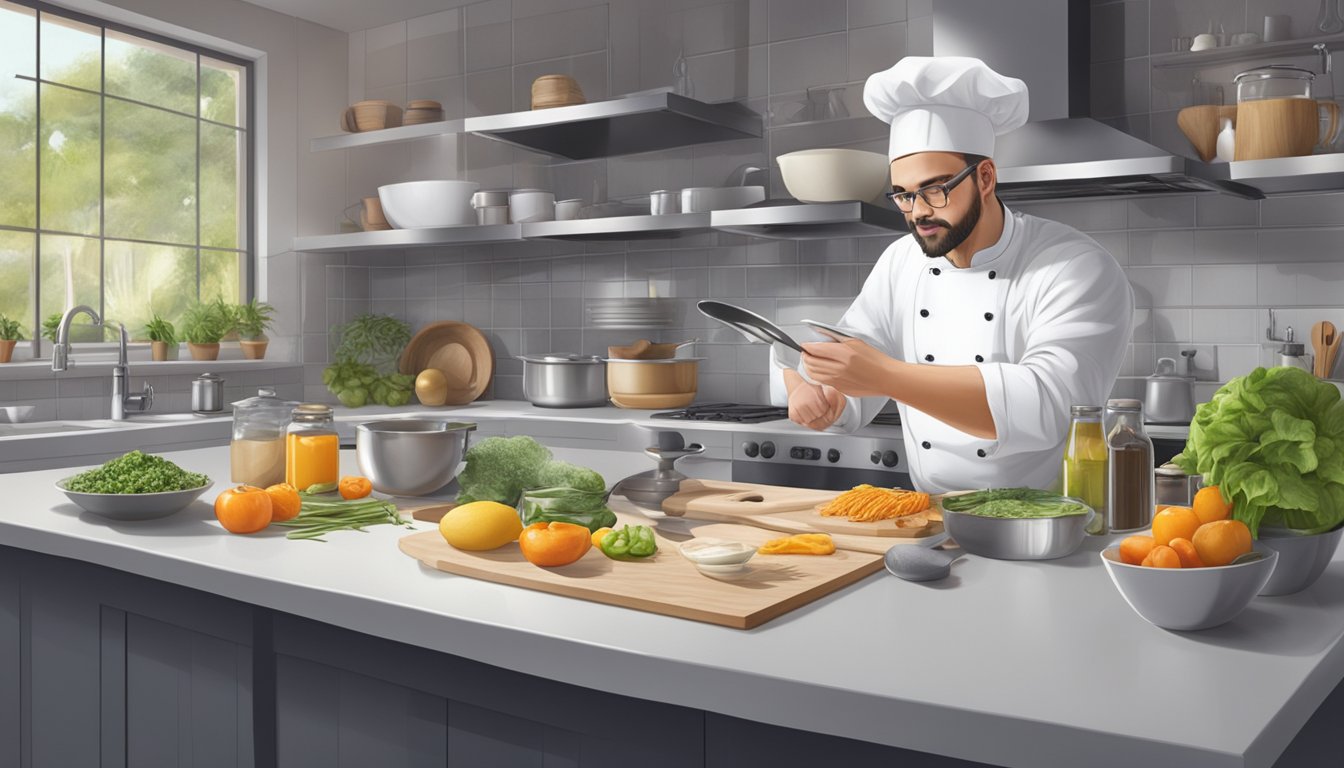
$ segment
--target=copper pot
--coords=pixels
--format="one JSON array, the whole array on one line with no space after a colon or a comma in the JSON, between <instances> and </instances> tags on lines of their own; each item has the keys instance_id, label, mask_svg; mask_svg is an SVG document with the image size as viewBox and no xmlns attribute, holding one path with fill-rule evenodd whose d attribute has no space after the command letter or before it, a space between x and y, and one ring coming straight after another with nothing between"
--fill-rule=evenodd
<instances>
[{"instance_id":1,"label":"copper pot","mask_svg":"<svg viewBox=\"0 0 1344 768\"><path fill-rule=\"evenodd\" d=\"M629 408L668 408L683 407L693 401L697 390L698 364L702 358L680 358L647 360L617 359L607 359L607 386L609 395L614 405Z\"/></svg>"}]
</instances>

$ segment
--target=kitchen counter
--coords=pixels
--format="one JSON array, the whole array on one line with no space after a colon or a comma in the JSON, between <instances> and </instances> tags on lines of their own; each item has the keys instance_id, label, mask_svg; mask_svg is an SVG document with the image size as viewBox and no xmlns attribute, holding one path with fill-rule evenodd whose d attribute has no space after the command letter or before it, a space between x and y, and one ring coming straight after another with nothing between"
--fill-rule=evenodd
<instances>
[{"instance_id":1,"label":"kitchen counter","mask_svg":"<svg viewBox=\"0 0 1344 768\"><path fill-rule=\"evenodd\" d=\"M65 468L6 475L7 508L0 518L0 545L87 562L547 679L776 725L989 763L1016 766L1269 766L1344 676L1344 565L1339 554L1315 587L1296 596L1259 599L1232 624L1199 633L1171 633L1151 626L1134 614L1114 589L1097 559L1104 541L1089 540L1078 554L1053 562L1006 562L966 556L944 582L921 586L879 574L753 630L742 631L580 601L430 571L397 550L396 540L410 531L388 526L330 535L327 544L286 540L279 531L239 537L222 532L205 502L164 521L116 524L77 510L52 485L73 471ZM612 478L647 467L647 458L631 452L558 448L556 457L593 466ZM164 454L174 462L217 479L207 502L228 484L228 449L210 448ZM697 464L704 476L726 476L726 461ZM497 403L464 410L495 414L512 407ZM345 471L354 470L354 453L342 452Z\"/></svg>"}]
</instances>

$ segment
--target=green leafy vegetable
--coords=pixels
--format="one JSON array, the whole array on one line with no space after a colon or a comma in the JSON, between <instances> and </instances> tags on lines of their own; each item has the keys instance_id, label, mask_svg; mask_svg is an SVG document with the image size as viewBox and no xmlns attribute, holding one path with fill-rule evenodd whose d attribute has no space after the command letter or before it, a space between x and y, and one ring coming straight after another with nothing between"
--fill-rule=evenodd
<instances>
[{"instance_id":1,"label":"green leafy vegetable","mask_svg":"<svg viewBox=\"0 0 1344 768\"><path fill-rule=\"evenodd\" d=\"M1306 533L1329 531L1344 522L1344 406L1336 387L1294 367L1261 368L1228 382L1197 410L1184 451L1172 460L1189 474L1201 474L1206 485L1217 485L1233 505L1233 517L1247 524L1257 537L1261 522Z\"/></svg>"},{"instance_id":2,"label":"green leafy vegetable","mask_svg":"<svg viewBox=\"0 0 1344 768\"><path fill-rule=\"evenodd\" d=\"M125 494L160 493L200 488L209 482L209 478L202 474L190 472L159 456L146 454L136 450L104 463L101 467L84 472L71 478L65 485L67 490L86 493Z\"/></svg>"},{"instance_id":3,"label":"green leafy vegetable","mask_svg":"<svg viewBox=\"0 0 1344 768\"><path fill-rule=\"evenodd\" d=\"M525 490L521 495L520 516L524 526L539 522L567 522L583 526L592 532L604 527L614 526L617 520L616 516L606 505L606 495L604 490L598 491L583 490L570 487L561 486L549 488Z\"/></svg>"},{"instance_id":4,"label":"green leafy vegetable","mask_svg":"<svg viewBox=\"0 0 1344 768\"><path fill-rule=\"evenodd\" d=\"M941 506L945 510L998 518L1047 518L1089 513L1088 507L1076 501L1048 491L1029 488L1009 488L978 491L946 498L941 501Z\"/></svg>"},{"instance_id":5,"label":"green leafy vegetable","mask_svg":"<svg viewBox=\"0 0 1344 768\"><path fill-rule=\"evenodd\" d=\"M606 483L600 474L588 469L552 460L550 451L531 437L487 437L469 448L465 455L466 466L458 478L461 491L456 499L459 504L483 500L490 500L516 507L523 490L531 488L553 488L561 486L591 493L605 493Z\"/></svg>"},{"instance_id":6,"label":"green leafy vegetable","mask_svg":"<svg viewBox=\"0 0 1344 768\"><path fill-rule=\"evenodd\" d=\"M416 377L392 371L399 356L411 337L410 325L392 316L365 314L335 329L339 341L335 354L336 361L323 371L323 382L344 406L356 408L372 402L393 407L409 404Z\"/></svg>"}]
</instances>

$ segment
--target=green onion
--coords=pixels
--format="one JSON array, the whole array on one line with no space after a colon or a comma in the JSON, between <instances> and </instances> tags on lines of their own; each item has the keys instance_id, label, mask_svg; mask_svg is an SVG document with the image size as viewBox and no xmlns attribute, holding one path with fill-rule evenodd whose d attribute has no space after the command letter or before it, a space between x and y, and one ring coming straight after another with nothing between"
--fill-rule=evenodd
<instances>
[{"instance_id":1,"label":"green onion","mask_svg":"<svg viewBox=\"0 0 1344 768\"><path fill-rule=\"evenodd\" d=\"M325 541L320 537L327 533L340 530L357 530L363 532L365 526L384 524L393 524L411 528L410 522L400 516L394 504L385 500L367 498L352 500L326 500L314 499L305 495L299 515L289 520L276 522L272 524L296 529L287 534L287 538Z\"/></svg>"}]
</instances>

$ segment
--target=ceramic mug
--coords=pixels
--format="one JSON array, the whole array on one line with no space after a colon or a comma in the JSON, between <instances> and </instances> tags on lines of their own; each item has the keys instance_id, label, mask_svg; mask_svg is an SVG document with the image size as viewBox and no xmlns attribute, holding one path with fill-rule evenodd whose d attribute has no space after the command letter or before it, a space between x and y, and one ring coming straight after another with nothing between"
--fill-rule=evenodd
<instances>
[{"instance_id":1,"label":"ceramic mug","mask_svg":"<svg viewBox=\"0 0 1344 768\"><path fill-rule=\"evenodd\" d=\"M555 219L559 221L573 220L578 218L584 201L581 199L569 199L555 202Z\"/></svg>"},{"instance_id":2,"label":"ceramic mug","mask_svg":"<svg viewBox=\"0 0 1344 768\"><path fill-rule=\"evenodd\" d=\"M555 220L555 198L552 192L536 189L520 189L512 192L509 196L509 210L510 220L514 223L523 223Z\"/></svg>"}]
</instances>

